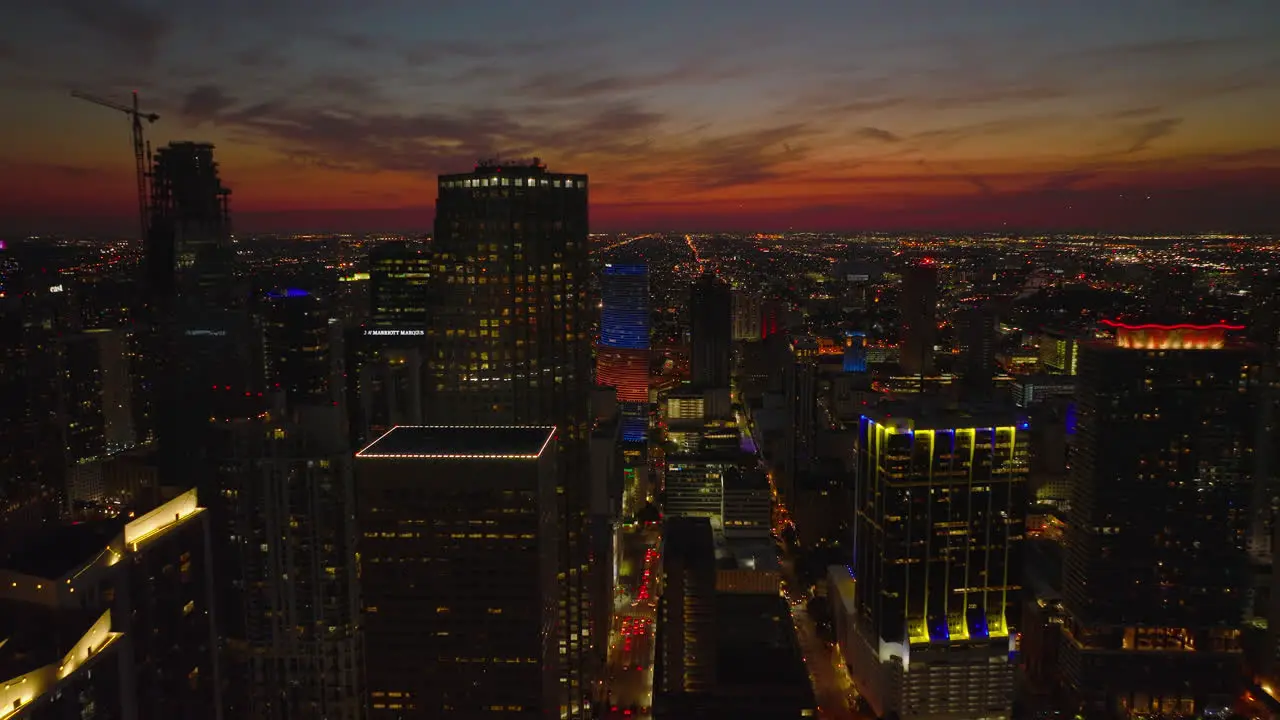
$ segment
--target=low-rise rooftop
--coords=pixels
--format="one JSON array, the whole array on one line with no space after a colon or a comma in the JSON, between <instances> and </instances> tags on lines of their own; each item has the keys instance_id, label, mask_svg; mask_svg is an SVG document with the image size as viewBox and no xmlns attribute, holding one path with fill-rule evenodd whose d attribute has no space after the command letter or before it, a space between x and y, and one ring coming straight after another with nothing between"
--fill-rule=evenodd
<instances>
[{"instance_id":1,"label":"low-rise rooftop","mask_svg":"<svg viewBox=\"0 0 1280 720\"><path fill-rule=\"evenodd\" d=\"M537 459L554 439L556 428L552 426L396 426L355 454L359 458L451 459Z\"/></svg>"}]
</instances>

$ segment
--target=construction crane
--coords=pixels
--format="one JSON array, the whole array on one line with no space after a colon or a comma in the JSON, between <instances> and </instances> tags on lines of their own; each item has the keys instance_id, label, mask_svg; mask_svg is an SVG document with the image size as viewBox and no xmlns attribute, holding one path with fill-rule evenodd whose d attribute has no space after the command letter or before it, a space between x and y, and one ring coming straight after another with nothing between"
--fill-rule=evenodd
<instances>
[{"instance_id":1,"label":"construction crane","mask_svg":"<svg viewBox=\"0 0 1280 720\"><path fill-rule=\"evenodd\" d=\"M147 186L149 146L144 143L143 127L142 120L152 123L159 119L159 115L152 113L144 113L139 110L139 99L136 90L132 94L132 107L128 106L75 91L70 94L76 98L125 113L132 120L132 137L136 166L138 199L141 234L140 241L146 242L149 227L148 204L148 190Z\"/></svg>"}]
</instances>

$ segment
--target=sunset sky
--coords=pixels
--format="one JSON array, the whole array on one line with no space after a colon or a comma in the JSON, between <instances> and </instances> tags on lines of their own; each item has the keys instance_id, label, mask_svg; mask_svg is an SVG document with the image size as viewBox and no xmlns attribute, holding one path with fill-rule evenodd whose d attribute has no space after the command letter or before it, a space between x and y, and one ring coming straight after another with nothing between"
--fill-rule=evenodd
<instances>
[{"instance_id":1,"label":"sunset sky","mask_svg":"<svg viewBox=\"0 0 1280 720\"><path fill-rule=\"evenodd\" d=\"M7 12L0 42L0 232L129 232L135 222L133 170L127 117L69 97L72 88L123 101L134 88L161 118L148 132L154 146L176 139L213 141L240 230L429 230L437 173L469 170L478 158L541 156L553 170L590 173L593 230L969 229L1280 230L1280 0L773 0L538 0L41 0Z\"/></svg>"}]
</instances>

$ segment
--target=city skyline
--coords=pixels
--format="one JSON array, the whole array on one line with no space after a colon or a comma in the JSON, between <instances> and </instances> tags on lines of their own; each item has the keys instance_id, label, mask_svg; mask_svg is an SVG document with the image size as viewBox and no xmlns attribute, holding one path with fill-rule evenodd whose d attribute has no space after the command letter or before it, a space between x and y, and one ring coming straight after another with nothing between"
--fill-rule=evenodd
<instances>
[{"instance_id":1,"label":"city skyline","mask_svg":"<svg viewBox=\"0 0 1280 720\"><path fill-rule=\"evenodd\" d=\"M963 230L1268 231L1280 228L1280 136L1270 119L1280 107L1280 50L1267 42L1280 27L1280 16L1268 2L1084 3L1033 7L999 0L974 6L909 2L893 11L869 5L791 7L755 2L685 8L665 2L627 9L568 2L495 8L446 3L431 9L394 1L360 9L340 3L148 2L58 0L27 11L0 47L0 129L11 141L0 154L0 232L130 232L136 217L126 119L69 98L72 88L123 101L133 88L161 119L147 131L154 147L187 138L217 144L239 231L431 229L436 174L467 171L480 158L539 156L558 168L592 175L592 226L598 230Z\"/></svg>"}]
</instances>

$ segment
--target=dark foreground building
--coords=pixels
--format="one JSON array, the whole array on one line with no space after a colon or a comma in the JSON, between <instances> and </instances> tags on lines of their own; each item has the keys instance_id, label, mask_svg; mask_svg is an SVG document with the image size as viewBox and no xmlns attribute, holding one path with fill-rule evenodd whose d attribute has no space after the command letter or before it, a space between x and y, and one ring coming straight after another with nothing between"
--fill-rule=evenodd
<instances>
[{"instance_id":1,"label":"dark foreground building","mask_svg":"<svg viewBox=\"0 0 1280 720\"><path fill-rule=\"evenodd\" d=\"M678 518L667 521L664 530L664 591L659 603L653 687L655 720L682 720L689 717L722 720L816 717L816 704L787 601L775 592L759 594L718 591L714 539L708 518Z\"/></svg>"},{"instance_id":2,"label":"dark foreground building","mask_svg":"<svg viewBox=\"0 0 1280 720\"><path fill-rule=\"evenodd\" d=\"M207 515L191 489L133 520L106 520L52 529L17 555L6 558L0 578L0 709L9 719L159 720L173 718L222 719L222 692L217 661Z\"/></svg>"},{"instance_id":3,"label":"dark foreground building","mask_svg":"<svg viewBox=\"0 0 1280 720\"><path fill-rule=\"evenodd\" d=\"M1072 463L1063 592L1066 614L1060 660L1067 685L1090 717L1193 716L1228 709L1239 695L1241 636L1249 578L1246 548L1253 463L1255 383L1258 369L1251 347L1228 343L1226 325L1112 325L1117 334L1113 342L1082 343L1080 352L1076 450Z\"/></svg>"},{"instance_id":4,"label":"dark foreground building","mask_svg":"<svg viewBox=\"0 0 1280 720\"><path fill-rule=\"evenodd\" d=\"M607 563L589 563L588 499L591 369L591 322L595 314L588 297L590 274L587 245L588 192L586 175L553 173L536 159L531 163L481 163L470 173L440 176L432 257L422 409L427 424L552 425L558 427L558 490L562 585L560 663L564 674L562 706L569 719L589 713L588 696L594 681L593 669L603 665L603 648L592 647L592 603L611 603L612 597L591 597L592 572L607 572Z\"/></svg>"},{"instance_id":5,"label":"dark foreground building","mask_svg":"<svg viewBox=\"0 0 1280 720\"><path fill-rule=\"evenodd\" d=\"M403 426L391 430L356 455L368 702L370 720L459 717L560 718L557 613L556 458L555 427L449 427Z\"/></svg>"}]
</instances>

